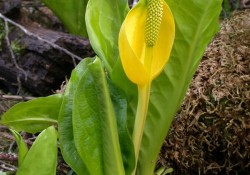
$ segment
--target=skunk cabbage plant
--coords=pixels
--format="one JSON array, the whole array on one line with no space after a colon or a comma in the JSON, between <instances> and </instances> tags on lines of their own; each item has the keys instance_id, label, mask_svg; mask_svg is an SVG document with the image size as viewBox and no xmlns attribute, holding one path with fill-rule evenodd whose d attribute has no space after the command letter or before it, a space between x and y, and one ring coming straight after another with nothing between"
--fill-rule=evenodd
<instances>
[{"instance_id":1,"label":"skunk cabbage plant","mask_svg":"<svg viewBox=\"0 0 250 175\"><path fill-rule=\"evenodd\" d=\"M55 175L57 159L57 142L64 160L71 167L73 174L84 175L153 175L160 150L175 115L181 104L193 76L207 46L218 30L219 26L218 20L221 10L222 0L213 0L209 1L199 0L141 0L130 10L127 0L43 0L59 17L69 31L80 36L88 36L93 49L97 55L93 58L85 58L75 67L67 84L65 92L45 97L40 97L29 101L16 104L1 116L1 124L8 126L15 137L19 148L18 169L16 174L34 174ZM29 150L19 133L22 131L33 133L41 132ZM173 170L161 168L157 173L163 175Z\"/></svg>"}]
</instances>

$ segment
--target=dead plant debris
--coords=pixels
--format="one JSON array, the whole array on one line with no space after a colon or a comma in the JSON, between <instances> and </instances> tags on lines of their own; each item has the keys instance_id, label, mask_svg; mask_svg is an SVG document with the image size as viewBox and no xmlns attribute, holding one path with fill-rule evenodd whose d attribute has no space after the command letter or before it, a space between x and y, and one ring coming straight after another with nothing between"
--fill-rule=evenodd
<instances>
[{"instance_id":1,"label":"dead plant debris","mask_svg":"<svg viewBox=\"0 0 250 175\"><path fill-rule=\"evenodd\" d=\"M196 175L200 174L205 175L217 174L226 175L249 175L250 171L250 10L246 10L242 12L237 12L229 19L222 21L220 31L208 48L199 67L188 91L184 102L174 121L168 137L165 141L159 162L163 165L172 167L176 170L174 174Z\"/></svg>"}]
</instances>

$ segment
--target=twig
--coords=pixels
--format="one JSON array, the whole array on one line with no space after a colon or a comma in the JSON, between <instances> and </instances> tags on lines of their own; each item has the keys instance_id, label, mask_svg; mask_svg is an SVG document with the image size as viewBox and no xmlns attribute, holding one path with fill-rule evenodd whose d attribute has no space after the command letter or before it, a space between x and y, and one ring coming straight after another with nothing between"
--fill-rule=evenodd
<instances>
[{"instance_id":1,"label":"twig","mask_svg":"<svg viewBox=\"0 0 250 175\"><path fill-rule=\"evenodd\" d=\"M26 28L10 19L6 17L1 13L0 14L0 18L9 23L17 27L21 30L27 35L35 38L50 45L54 48L62 51L66 54L70 56L73 60L75 59L81 61L82 59L82 58L76 55L64 48L45 39L44 39L41 37L27 30ZM74 63L75 65L75 62Z\"/></svg>"},{"instance_id":2,"label":"twig","mask_svg":"<svg viewBox=\"0 0 250 175\"><path fill-rule=\"evenodd\" d=\"M10 154L12 152L14 145L15 147L16 141L12 141L9 146L8 151Z\"/></svg>"},{"instance_id":3,"label":"twig","mask_svg":"<svg viewBox=\"0 0 250 175\"><path fill-rule=\"evenodd\" d=\"M20 76L20 72L22 72L25 76L25 81L26 81L28 76L25 70L20 67L19 66L16 60L15 54L14 53L11 47L11 43L8 36L9 34L9 28L8 23L5 19L4 23L5 25L5 40L11 56L11 59L13 63L17 69L18 70L19 70L17 78L18 86L18 94L21 89L22 84L21 86Z\"/></svg>"},{"instance_id":4,"label":"twig","mask_svg":"<svg viewBox=\"0 0 250 175\"><path fill-rule=\"evenodd\" d=\"M9 171L13 171L13 172L17 170L17 167L16 167L1 160L0 161L0 166L1 168L6 170ZM7 165L7 166L6 167L6 165Z\"/></svg>"},{"instance_id":5,"label":"twig","mask_svg":"<svg viewBox=\"0 0 250 175\"><path fill-rule=\"evenodd\" d=\"M12 95L4 95L0 94L0 99L7 100L20 100L25 101L35 99L35 97L28 96L24 96Z\"/></svg>"},{"instance_id":6,"label":"twig","mask_svg":"<svg viewBox=\"0 0 250 175\"><path fill-rule=\"evenodd\" d=\"M1 132L0 131L0 136L8 140L15 141L14 135L13 137L11 134L7 133L3 132L5 133Z\"/></svg>"},{"instance_id":7,"label":"twig","mask_svg":"<svg viewBox=\"0 0 250 175\"><path fill-rule=\"evenodd\" d=\"M13 63L17 69L23 72L24 75L25 73L25 79L27 79L27 74L23 69L19 67L18 63L17 63L15 55L11 47L11 43L8 36L9 32L8 22L5 20L5 38L7 46L11 55L11 58Z\"/></svg>"}]
</instances>

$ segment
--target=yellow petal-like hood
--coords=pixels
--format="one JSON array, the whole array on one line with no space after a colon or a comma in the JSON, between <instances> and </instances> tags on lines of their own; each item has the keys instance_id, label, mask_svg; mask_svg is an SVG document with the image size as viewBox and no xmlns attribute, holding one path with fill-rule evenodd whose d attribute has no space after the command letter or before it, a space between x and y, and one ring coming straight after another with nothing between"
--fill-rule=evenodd
<instances>
[{"instance_id":1,"label":"yellow petal-like hood","mask_svg":"<svg viewBox=\"0 0 250 175\"><path fill-rule=\"evenodd\" d=\"M153 46L148 46L145 41L145 31L148 7L148 2L141 0L128 14L125 20L122 25L119 35L119 47L120 55L123 67L126 74L129 79L133 82L138 85L142 85L148 83L153 80L156 76L160 74L163 69L168 61L172 47L174 39L175 32L175 28L173 16L168 6L164 0L160 0L163 5L163 9L162 16L157 39Z\"/></svg>"},{"instance_id":2,"label":"yellow petal-like hood","mask_svg":"<svg viewBox=\"0 0 250 175\"><path fill-rule=\"evenodd\" d=\"M128 40L127 36L124 34L126 34L125 29L125 25L123 22L123 24L120 31L119 38L119 47L122 47L122 49L119 49L120 53L121 61L125 72L127 76L130 80L136 84L144 84L144 83L149 81L149 75L145 76L147 73L141 61L138 59L141 57L135 54L139 52L134 52L134 51Z\"/></svg>"}]
</instances>

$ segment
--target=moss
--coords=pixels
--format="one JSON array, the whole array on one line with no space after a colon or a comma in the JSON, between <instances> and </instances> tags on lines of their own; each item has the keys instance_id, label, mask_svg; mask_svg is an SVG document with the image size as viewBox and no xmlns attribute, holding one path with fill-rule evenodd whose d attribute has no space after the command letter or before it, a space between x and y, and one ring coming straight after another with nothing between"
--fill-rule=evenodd
<instances>
[{"instance_id":1,"label":"moss","mask_svg":"<svg viewBox=\"0 0 250 175\"><path fill-rule=\"evenodd\" d=\"M250 154L250 69L250 10L234 13L231 18L222 21L220 31L208 48L194 78L181 109L178 113L163 147L162 150L160 162L166 166L170 166L174 167L174 174L190 174L194 175L198 174L207 175L213 174L234 175L244 175L250 172L250 166L249 162Z\"/></svg>"},{"instance_id":2,"label":"moss","mask_svg":"<svg viewBox=\"0 0 250 175\"><path fill-rule=\"evenodd\" d=\"M24 46L23 47L19 40L15 40L11 42L11 48L15 54L19 56L20 55L23 53L25 49Z\"/></svg>"},{"instance_id":3,"label":"moss","mask_svg":"<svg viewBox=\"0 0 250 175\"><path fill-rule=\"evenodd\" d=\"M4 23L1 19L0 21L0 52L2 49L2 41L5 35L5 30Z\"/></svg>"}]
</instances>

